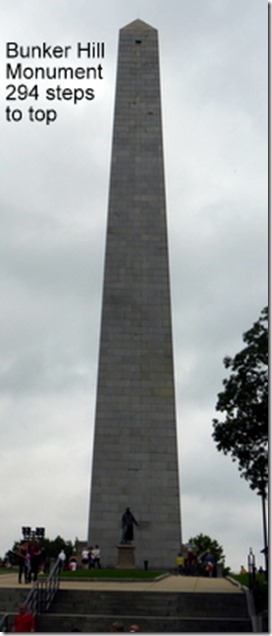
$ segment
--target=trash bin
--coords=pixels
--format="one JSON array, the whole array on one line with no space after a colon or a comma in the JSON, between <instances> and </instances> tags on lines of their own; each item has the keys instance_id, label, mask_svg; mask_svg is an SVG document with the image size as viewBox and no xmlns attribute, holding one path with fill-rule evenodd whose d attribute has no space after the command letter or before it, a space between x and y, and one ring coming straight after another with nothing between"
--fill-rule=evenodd
<instances>
[{"instance_id":1,"label":"trash bin","mask_svg":"<svg viewBox=\"0 0 272 636\"><path fill-rule=\"evenodd\" d=\"M217 563L216 566L216 577L221 578L223 578L223 563Z\"/></svg>"},{"instance_id":2,"label":"trash bin","mask_svg":"<svg viewBox=\"0 0 272 636\"><path fill-rule=\"evenodd\" d=\"M144 570L147 571L148 569L148 560L144 560Z\"/></svg>"}]
</instances>

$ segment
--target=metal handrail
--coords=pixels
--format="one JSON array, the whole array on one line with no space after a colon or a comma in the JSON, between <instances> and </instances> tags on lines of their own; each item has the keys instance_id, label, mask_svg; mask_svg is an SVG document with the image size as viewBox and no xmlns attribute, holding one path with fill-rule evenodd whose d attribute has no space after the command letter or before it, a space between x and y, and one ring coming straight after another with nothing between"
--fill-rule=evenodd
<instances>
[{"instance_id":1,"label":"metal handrail","mask_svg":"<svg viewBox=\"0 0 272 636\"><path fill-rule=\"evenodd\" d=\"M60 560L57 560L48 578L44 580L38 581L38 612L40 613L48 611L53 600L59 588L59 576L62 569L62 564Z\"/></svg>"},{"instance_id":2,"label":"metal handrail","mask_svg":"<svg viewBox=\"0 0 272 636\"><path fill-rule=\"evenodd\" d=\"M0 621L0 633L8 632L8 621L9 615L8 613L4 614L4 615Z\"/></svg>"},{"instance_id":3,"label":"metal handrail","mask_svg":"<svg viewBox=\"0 0 272 636\"><path fill-rule=\"evenodd\" d=\"M30 612L33 616L36 616L37 612L38 598L38 583L37 581L30 591L26 599L25 603L27 606Z\"/></svg>"},{"instance_id":4,"label":"metal handrail","mask_svg":"<svg viewBox=\"0 0 272 636\"><path fill-rule=\"evenodd\" d=\"M34 617L39 613L47 612L59 588L59 575L62 568L62 564L58 559L55 563L53 568L46 580L37 581L30 591L25 602L29 610ZM6 613L0 621L0 632L8 632L8 621L10 614Z\"/></svg>"}]
</instances>

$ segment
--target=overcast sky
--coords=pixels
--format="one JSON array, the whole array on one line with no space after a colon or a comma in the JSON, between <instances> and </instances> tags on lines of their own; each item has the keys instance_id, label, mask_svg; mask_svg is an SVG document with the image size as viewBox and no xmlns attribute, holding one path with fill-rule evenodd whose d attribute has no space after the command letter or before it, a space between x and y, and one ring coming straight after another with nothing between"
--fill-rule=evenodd
<instances>
[{"instance_id":1,"label":"overcast sky","mask_svg":"<svg viewBox=\"0 0 272 636\"><path fill-rule=\"evenodd\" d=\"M59 535L68 540L85 539L87 534L92 449L112 131L119 29L139 17L159 30L164 145L171 281L177 416L180 464L183 541L203 531L223 545L227 564L236 572L246 562L249 546L255 551L258 566L264 562L260 551L263 546L261 500L240 477L237 465L217 451L212 436L212 418L216 416L215 406L226 372L222 362L225 355L233 355L243 347L242 335L257 319L267 300L267 0L61 0L2 0L0 10L1 38L1 75L5 78L5 41L32 46L43 43L72 47L69 65L84 65L74 54L77 42L104 41L103 80L39 81L39 101L5 101L6 93L1 88L1 178L0 287L1 291L0 432L0 471L1 497L0 556L21 538L21 525L44 526L50 540ZM72 105L71 101L45 102L44 89L60 84L63 88L94 87L96 99ZM28 107L57 109L57 119L52 125L28 121ZM6 122L5 106L23 111L21 122ZM48 65L46 60L17 59L25 65ZM68 65L68 60L54 60L56 66Z\"/></svg>"}]
</instances>

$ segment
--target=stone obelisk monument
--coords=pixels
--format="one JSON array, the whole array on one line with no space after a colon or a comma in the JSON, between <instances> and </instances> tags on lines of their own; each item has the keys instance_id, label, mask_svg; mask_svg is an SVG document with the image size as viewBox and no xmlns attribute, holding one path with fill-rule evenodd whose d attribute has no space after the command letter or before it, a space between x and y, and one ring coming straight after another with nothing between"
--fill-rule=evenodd
<instances>
[{"instance_id":1,"label":"stone obelisk monument","mask_svg":"<svg viewBox=\"0 0 272 636\"><path fill-rule=\"evenodd\" d=\"M140 526L134 526L135 566L142 568L146 559L150 568L172 568L181 542L180 510L171 318L162 136L158 42L157 30L140 20L136 20L120 30L110 188L100 347L88 542L100 545L103 566L116 566L117 545L121 540L121 518L128 506Z\"/></svg>"}]
</instances>

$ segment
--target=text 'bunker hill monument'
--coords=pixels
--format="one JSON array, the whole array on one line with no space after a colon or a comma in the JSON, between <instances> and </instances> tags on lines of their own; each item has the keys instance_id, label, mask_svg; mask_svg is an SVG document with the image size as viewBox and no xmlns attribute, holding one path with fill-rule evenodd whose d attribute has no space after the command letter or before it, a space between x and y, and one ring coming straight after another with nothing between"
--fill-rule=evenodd
<instances>
[{"instance_id":1,"label":"text 'bunker hill monument'","mask_svg":"<svg viewBox=\"0 0 272 636\"><path fill-rule=\"evenodd\" d=\"M168 568L174 565L181 541L179 486L170 294L163 156L158 43L158 31L139 19L120 29L107 233L97 394L88 542L100 545L104 567L116 566L117 546L121 540L121 518L128 506L139 524L134 528L135 566L142 568L144 560L148 560L150 568Z\"/></svg>"}]
</instances>

